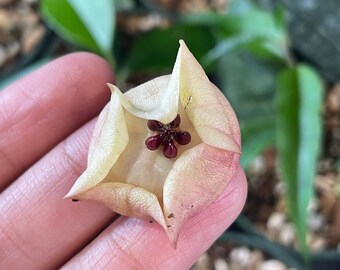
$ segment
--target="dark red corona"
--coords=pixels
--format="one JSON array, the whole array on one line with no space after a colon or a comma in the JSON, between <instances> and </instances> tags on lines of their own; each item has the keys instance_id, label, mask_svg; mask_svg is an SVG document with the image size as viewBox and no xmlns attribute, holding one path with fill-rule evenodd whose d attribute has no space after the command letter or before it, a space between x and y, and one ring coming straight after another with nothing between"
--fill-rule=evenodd
<instances>
[{"instance_id":1,"label":"dark red corona","mask_svg":"<svg viewBox=\"0 0 340 270\"><path fill-rule=\"evenodd\" d=\"M181 145L185 145L189 144L191 140L191 136L189 132L185 131L178 130L181 120L179 113L174 120L168 124L163 124L156 120L149 120L147 123L148 128L152 131L156 132L157 134L153 136L148 137L145 142L148 149L153 151L158 149L163 144L163 153L165 157L170 158L175 158L177 155L177 151L176 142Z\"/></svg>"}]
</instances>

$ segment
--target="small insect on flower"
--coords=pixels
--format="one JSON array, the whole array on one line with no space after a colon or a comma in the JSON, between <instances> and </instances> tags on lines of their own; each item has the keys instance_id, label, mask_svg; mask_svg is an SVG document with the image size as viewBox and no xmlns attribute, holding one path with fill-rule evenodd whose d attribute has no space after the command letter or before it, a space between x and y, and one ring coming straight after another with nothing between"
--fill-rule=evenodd
<instances>
[{"instance_id":1,"label":"small insect on flower","mask_svg":"<svg viewBox=\"0 0 340 270\"><path fill-rule=\"evenodd\" d=\"M211 83L200 65L182 40L180 46L172 73L154 79L123 93L115 85L108 85L112 93L110 102L99 115L90 144L87 169L79 178L66 196L81 201L90 201L100 203L122 215L134 217L160 224L168 236L171 244L175 249L182 226L187 219L203 210L215 201L223 191L234 174L239 164L240 152L240 133L237 119L229 103L216 86Z\"/></svg>"}]
</instances>

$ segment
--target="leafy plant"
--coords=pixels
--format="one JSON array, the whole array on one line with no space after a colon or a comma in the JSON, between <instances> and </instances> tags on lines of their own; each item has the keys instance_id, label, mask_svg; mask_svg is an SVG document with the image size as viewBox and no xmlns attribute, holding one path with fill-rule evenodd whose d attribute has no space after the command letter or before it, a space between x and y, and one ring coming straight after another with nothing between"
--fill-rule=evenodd
<instances>
[{"instance_id":1,"label":"leafy plant","mask_svg":"<svg viewBox=\"0 0 340 270\"><path fill-rule=\"evenodd\" d=\"M313 185L317 159L320 148L321 134L321 125L322 85L321 80L314 70L305 65L297 65L296 67L288 68L282 71L278 77L277 96L277 145L279 160L279 167L288 190L287 195L287 200L291 216L295 224L302 248L307 256L306 238L307 224L308 215L307 208L313 193Z\"/></svg>"},{"instance_id":2,"label":"leafy plant","mask_svg":"<svg viewBox=\"0 0 340 270\"><path fill-rule=\"evenodd\" d=\"M115 26L115 6L113 1L109 0L94 1L84 0L43 0L41 3L41 12L48 25L62 37L71 43L104 56L113 64L112 48Z\"/></svg>"}]
</instances>

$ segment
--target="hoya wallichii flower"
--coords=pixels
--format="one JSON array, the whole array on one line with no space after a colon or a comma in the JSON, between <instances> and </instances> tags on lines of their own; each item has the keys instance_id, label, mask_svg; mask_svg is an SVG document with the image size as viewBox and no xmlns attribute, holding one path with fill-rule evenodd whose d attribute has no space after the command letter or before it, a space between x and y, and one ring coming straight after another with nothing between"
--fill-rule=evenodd
<instances>
[{"instance_id":1,"label":"hoya wallichii flower","mask_svg":"<svg viewBox=\"0 0 340 270\"><path fill-rule=\"evenodd\" d=\"M174 248L182 226L186 220L213 203L223 191L234 174L239 162L240 152L240 133L237 119L229 103L220 91L210 82L202 68L186 46L184 42L180 40L180 46L172 74L156 78L128 91L124 94L115 86L109 85L112 92L111 100L103 110L98 118L89 150L87 168L66 196L78 200L88 200L98 202L120 214L158 222L165 230Z\"/></svg>"}]
</instances>

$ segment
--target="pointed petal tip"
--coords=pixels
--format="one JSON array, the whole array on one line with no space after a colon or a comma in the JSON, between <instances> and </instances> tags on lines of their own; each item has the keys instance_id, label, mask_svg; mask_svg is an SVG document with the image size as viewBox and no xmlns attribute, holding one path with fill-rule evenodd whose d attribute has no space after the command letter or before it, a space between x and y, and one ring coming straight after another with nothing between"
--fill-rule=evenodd
<instances>
[{"instance_id":1,"label":"pointed petal tip","mask_svg":"<svg viewBox=\"0 0 340 270\"><path fill-rule=\"evenodd\" d=\"M177 242L172 242L171 240L171 245L174 250L178 249L177 248Z\"/></svg>"},{"instance_id":2,"label":"pointed petal tip","mask_svg":"<svg viewBox=\"0 0 340 270\"><path fill-rule=\"evenodd\" d=\"M180 39L179 42L180 46L179 50L183 50L184 49L188 51L189 51L189 50L184 40L182 39Z\"/></svg>"},{"instance_id":3,"label":"pointed petal tip","mask_svg":"<svg viewBox=\"0 0 340 270\"><path fill-rule=\"evenodd\" d=\"M71 189L63 198L64 199L69 199L75 195L74 192L73 193Z\"/></svg>"},{"instance_id":4,"label":"pointed petal tip","mask_svg":"<svg viewBox=\"0 0 340 270\"><path fill-rule=\"evenodd\" d=\"M65 199L69 199L75 197L75 196L80 194L82 191L82 190L77 189L73 187L69 190L69 192L62 198Z\"/></svg>"},{"instance_id":5,"label":"pointed petal tip","mask_svg":"<svg viewBox=\"0 0 340 270\"><path fill-rule=\"evenodd\" d=\"M172 232L170 230L166 230L167 234L168 237L171 245L174 250L176 250L177 249L178 235L176 235Z\"/></svg>"},{"instance_id":6,"label":"pointed petal tip","mask_svg":"<svg viewBox=\"0 0 340 270\"><path fill-rule=\"evenodd\" d=\"M109 88L111 92L114 92L116 90L116 86L110 83L106 83L106 84Z\"/></svg>"},{"instance_id":7,"label":"pointed petal tip","mask_svg":"<svg viewBox=\"0 0 340 270\"><path fill-rule=\"evenodd\" d=\"M176 250L179 236L181 228L182 228L181 224L174 222L176 223L169 222L172 224L170 225L168 221L167 223L164 219L165 222L162 225L167 235L171 245L174 250ZM166 216L168 216L167 214Z\"/></svg>"}]
</instances>

